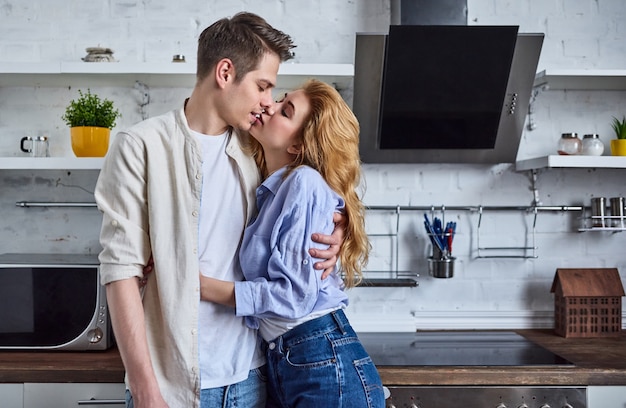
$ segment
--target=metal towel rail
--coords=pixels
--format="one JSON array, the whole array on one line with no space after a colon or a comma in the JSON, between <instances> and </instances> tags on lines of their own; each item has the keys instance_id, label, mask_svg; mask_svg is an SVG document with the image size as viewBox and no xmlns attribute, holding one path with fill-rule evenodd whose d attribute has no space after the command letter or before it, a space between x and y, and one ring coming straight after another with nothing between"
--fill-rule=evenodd
<instances>
[{"instance_id":1,"label":"metal towel rail","mask_svg":"<svg viewBox=\"0 0 626 408\"><path fill-rule=\"evenodd\" d=\"M447 206L443 205L439 206L434 206L367 206L368 210L381 210L391 211L396 210L399 217L400 211L428 211L434 216L435 211L440 211L445 219L445 211L462 211L475 212L479 214L477 229L477 254L476 258L513 258L530 259L537 258L535 240L535 236L538 213L542 211L547 212L564 212L571 211L584 212L585 206L540 206L536 205L524 206ZM533 218L532 225L532 242L530 246L517 246L485 247L480 245L482 218L484 211L518 211L532 214ZM396 254L396 271L397 269L397 252ZM492 253L485 255L485 251ZM504 254L500 251L508 251Z\"/></svg>"},{"instance_id":2,"label":"metal towel rail","mask_svg":"<svg viewBox=\"0 0 626 408\"><path fill-rule=\"evenodd\" d=\"M386 275L390 273L389 271L381 271L369 270L364 273L369 277L364 278L361 287L413 287L418 286L418 280L419 274L408 271L399 271L399 233L401 206L378 208L377 209L391 212L395 212L395 228L393 232L387 233L371 233L367 235L370 237L388 237L392 240L393 252L393 269L391 278L375 278L372 276L377 276ZM368 206L367 210L375 210Z\"/></svg>"},{"instance_id":3,"label":"metal towel rail","mask_svg":"<svg viewBox=\"0 0 626 408\"><path fill-rule=\"evenodd\" d=\"M19 201L21 202L16 202L16 206L21 207L27 208L34 207L95 207L98 205L94 202L41 202L23 201Z\"/></svg>"},{"instance_id":4,"label":"metal towel rail","mask_svg":"<svg viewBox=\"0 0 626 408\"><path fill-rule=\"evenodd\" d=\"M483 213L483 209L479 207L479 217L477 227L477 254L476 258L520 258L522 259L537 258L536 252L537 248L535 242L536 234L537 208L533 208L532 237L532 246L509 246L487 247L482 247L480 244L480 232ZM481 255L481 251L487 251L493 253L489 255ZM506 251L509 253L495 255L494 252ZM527 255L528 251L532 251L532 255ZM511 252L515 252L517 254L512 254Z\"/></svg>"}]
</instances>

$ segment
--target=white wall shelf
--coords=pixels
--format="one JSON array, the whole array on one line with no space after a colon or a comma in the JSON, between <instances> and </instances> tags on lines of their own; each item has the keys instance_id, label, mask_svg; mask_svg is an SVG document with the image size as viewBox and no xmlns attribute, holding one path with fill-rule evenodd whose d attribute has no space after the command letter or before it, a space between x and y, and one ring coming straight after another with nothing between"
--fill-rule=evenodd
<instances>
[{"instance_id":1,"label":"white wall shelf","mask_svg":"<svg viewBox=\"0 0 626 408\"><path fill-rule=\"evenodd\" d=\"M531 170L543 168L626 168L626 156L594 156L572 155L551 155L518 161L516 163L516 170L519 171Z\"/></svg>"},{"instance_id":2,"label":"white wall shelf","mask_svg":"<svg viewBox=\"0 0 626 408\"><path fill-rule=\"evenodd\" d=\"M626 70L620 69L609 70L597 69L578 69L574 70L562 69L547 69L536 74L534 84L535 87L546 85L552 90L562 90L566 89L575 90L626 90Z\"/></svg>"},{"instance_id":3,"label":"white wall shelf","mask_svg":"<svg viewBox=\"0 0 626 408\"><path fill-rule=\"evenodd\" d=\"M102 158L88 158L66 157L45 157L41 158L21 157L0 157L0 169L3 170L95 170L100 170L104 159Z\"/></svg>"},{"instance_id":4,"label":"white wall shelf","mask_svg":"<svg viewBox=\"0 0 626 408\"><path fill-rule=\"evenodd\" d=\"M547 90L626 90L626 70L622 69L607 70L603 69L548 69L535 74L534 88L540 88L545 86ZM626 168L626 157L614 156L552 155L516 161L516 170L521 171L545 168Z\"/></svg>"},{"instance_id":5,"label":"white wall shelf","mask_svg":"<svg viewBox=\"0 0 626 408\"><path fill-rule=\"evenodd\" d=\"M165 88L172 87L193 88L195 81L196 63L142 63L108 62L95 63L77 62L28 63L20 62L0 62L0 87L112 87L133 87L137 81L154 88ZM309 78L316 78L342 89L350 87L354 73L354 66L350 64L307 64L285 63L280 66L277 81L277 87L289 90L300 85ZM51 170L57 169L78 170L101 169L103 158L54 157L50 158L0 157L0 169L28 169Z\"/></svg>"},{"instance_id":6,"label":"white wall shelf","mask_svg":"<svg viewBox=\"0 0 626 408\"><path fill-rule=\"evenodd\" d=\"M516 171L522 171L546 168L626 168L626 156L571 156L552 155L523 160L516 162ZM52 169L50 170L58 169L77 170L100 169L104 159L100 158L54 157L42 158L18 157L0 157L0 169Z\"/></svg>"},{"instance_id":7,"label":"white wall shelf","mask_svg":"<svg viewBox=\"0 0 626 408\"><path fill-rule=\"evenodd\" d=\"M107 62L94 63L78 62L36 63L2 62L0 66L0 87L36 86L43 87L56 87L73 86L78 87L115 86L132 87L137 80L151 87L184 87L193 88L195 81L196 63L141 63ZM280 66L278 74L278 86L282 88L294 88L309 78L316 78L340 88L345 88L350 86L354 72L353 64L307 64L285 63Z\"/></svg>"}]
</instances>

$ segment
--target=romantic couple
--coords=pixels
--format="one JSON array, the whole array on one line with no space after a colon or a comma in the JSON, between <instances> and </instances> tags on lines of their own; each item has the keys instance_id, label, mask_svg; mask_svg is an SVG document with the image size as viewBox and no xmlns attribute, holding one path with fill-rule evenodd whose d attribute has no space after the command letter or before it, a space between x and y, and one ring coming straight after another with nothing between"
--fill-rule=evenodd
<instances>
[{"instance_id":1,"label":"romantic couple","mask_svg":"<svg viewBox=\"0 0 626 408\"><path fill-rule=\"evenodd\" d=\"M106 157L96 187L95 198L103 216L100 262L114 333L126 371L127 407L385 407L380 375L342 311L349 301L343 289L357 285L370 250L364 226L364 207L356 192L360 177L358 146L359 124L335 88L313 79L274 102L272 95L280 63L291 58L292 39L252 13L241 13L218 21L203 31L199 38L197 76L194 90L181 108L136 124L116 136ZM136 283L150 270L145 286Z\"/></svg>"}]
</instances>

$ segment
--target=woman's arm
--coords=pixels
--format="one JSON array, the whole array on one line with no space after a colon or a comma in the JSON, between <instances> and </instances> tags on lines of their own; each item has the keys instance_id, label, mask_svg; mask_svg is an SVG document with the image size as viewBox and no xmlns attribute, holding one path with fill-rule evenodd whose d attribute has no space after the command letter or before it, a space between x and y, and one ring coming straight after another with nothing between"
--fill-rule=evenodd
<instances>
[{"instance_id":1,"label":"woman's arm","mask_svg":"<svg viewBox=\"0 0 626 408\"><path fill-rule=\"evenodd\" d=\"M208 301L231 307L235 307L236 305L235 297L234 282L224 281L204 276L205 275L200 274L200 284L201 300Z\"/></svg>"}]
</instances>

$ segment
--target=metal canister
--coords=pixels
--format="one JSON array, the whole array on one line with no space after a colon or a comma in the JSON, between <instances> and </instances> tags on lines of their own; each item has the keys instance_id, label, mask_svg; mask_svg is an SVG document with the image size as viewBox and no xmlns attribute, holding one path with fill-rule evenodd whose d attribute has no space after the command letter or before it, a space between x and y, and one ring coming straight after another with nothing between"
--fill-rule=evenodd
<instances>
[{"instance_id":1,"label":"metal canister","mask_svg":"<svg viewBox=\"0 0 626 408\"><path fill-rule=\"evenodd\" d=\"M624 197L611 197L610 200L611 223L613 227L624 228Z\"/></svg>"},{"instance_id":2,"label":"metal canister","mask_svg":"<svg viewBox=\"0 0 626 408\"><path fill-rule=\"evenodd\" d=\"M563 133L559 139L557 147L557 151L559 155L579 155L582 151L582 141L578 137L578 133Z\"/></svg>"},{"instance_id":3,"label":"metal canister","mask_svg":"<svg viewBox=\"0 0 626 408\"><path fill-rule=\"evenodd\" d=\"M595 197L591 199L591 207L592 227L607 227L606 212L606 197Z\"/></svg>"}]
</instances>

